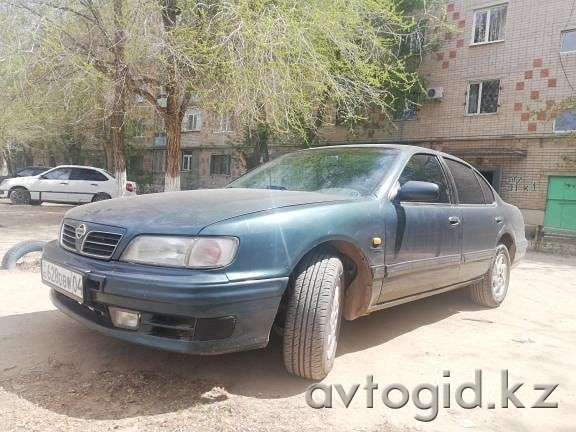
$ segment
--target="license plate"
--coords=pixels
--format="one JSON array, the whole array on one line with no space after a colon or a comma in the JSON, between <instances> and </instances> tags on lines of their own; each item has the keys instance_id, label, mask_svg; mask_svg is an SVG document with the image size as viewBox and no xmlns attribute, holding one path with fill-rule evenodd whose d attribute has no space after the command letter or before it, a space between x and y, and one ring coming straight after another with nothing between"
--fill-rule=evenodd
<instances>
[{"instance_id":1,"label":"license plate","mask_svg":"<svg viewBox=\"0 0 576 432\"><path fill-rule=\"evenodd\" d=\"M42 280L53 287L58 291L67 296L79 302L83 302L83 275L84 274L69 270L61 266L57 265L45 260L42 260L41 270Z\"/></svg>"}]
</instances>

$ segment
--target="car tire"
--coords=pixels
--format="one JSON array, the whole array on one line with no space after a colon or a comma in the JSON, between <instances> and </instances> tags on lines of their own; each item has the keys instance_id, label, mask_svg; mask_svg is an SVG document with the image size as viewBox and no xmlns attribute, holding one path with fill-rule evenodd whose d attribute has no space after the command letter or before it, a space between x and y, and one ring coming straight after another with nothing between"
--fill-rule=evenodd
<instances>
[{"instance_id":1,"label":"car tire","mask_svg":"<svg viewBox=\"0 0 576 432\"><path fill-rule=\"evenodd\" d=\"M291 374L309 379L318 380L323 379L331 370L334 362L339 335L342 311L344 284L344 275L342 262L334 253L310 253L297 267L288 289L285 320L283 331L283 355L285 367Z\"/></svg>"},{"instance_id":2,"label":"car tire","mask_svg":"<svg viewBox=\"0 0 576 432\"><path fill-rule=\"evenodd\" d=\"M93 197L91 201L94 202L96 202L111 199L111 197L109 194L103 193L96 193Z\"/></svg>"},{"instance_id":3,"label":"car tire","mask_svg":"<svg viewBox=\"0 0 576 432\"><path fill-rule=\"evenodd\" d=\"M42 251L44 246L47 242L41 241L30 240L21 242L10 248L4 255L1 262L0 267L2 269L13 269L17 267L18 261L20 259L25 255L33 252L37 252Z\"/></svg>"},{"instance_id":4,"label":"car tire","mask_svg":"<svg viewBox=\"0 0 576 432\"><path fill-rule=\"evenodd\" d=\"M511 262L509 252L505 245L499 244L497 247L489 269L482 280L473 285L469 288L472 301L476 304L481 306L494 308L499 306L504 300L507 294L510 277Z\"/></svg>"},{"instance_id":5,"label":"car tire","mask_svg":"<svg viewBox=\"0 0 576 432\"><path fill-rule=\"evenodd\" d=\"M26 205L30 204L31 199L30 192L26 188L22 187L17 187L11 190L9 195L11 200L12 204L19 205Z\"/></svg>"}]
</instances>

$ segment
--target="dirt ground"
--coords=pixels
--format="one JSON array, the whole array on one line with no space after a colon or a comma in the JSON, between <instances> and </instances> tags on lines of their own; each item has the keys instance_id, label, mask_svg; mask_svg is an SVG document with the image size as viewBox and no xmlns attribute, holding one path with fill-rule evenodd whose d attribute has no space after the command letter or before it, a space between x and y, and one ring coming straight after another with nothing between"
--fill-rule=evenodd
<instances>
[{"instance_id":1,"label":"dirt ground","mask_svg":"<svg viewBox=\"0 0 576 432\"><path fill-rule=\"evenodd\" d=\"M509 295L503 307L492 311L471 306L464 292L448 293L391 309L344 324L334 371L322 382L327 385L341 384L346 392L355 382L361 385L350 406L346 409L334 389L334 408L315 410L306 405L304 394L310 382L287 375L282 364L280 338L274 337L266 349L214 357L193 357L148 349L105 337L64 316L50 304L47 287L41 284L38 273L0 270L0 431L88 431L325 430L396 431L573 431L576 418L576 344L576 258L532 253L513 271ZM23 239L55 239L65 206L15 207L0 200L0 255L11 245ZM411 391L419 383L451 384L451 408L440 408L436 420L426 423L415 420L414 415L428 413L411 403L396 411L385 406L380 400L381 389L392 383L401 383ZM466 410L455 404L454 391L461 383L473 381L476 368L483 370L483 408ZM509 383L526 383L515 393L527 408L500 408L500 370L509 369ZM560 384L548 400L559 403L558 409L531 409L541 392L533 389L534 384ZM380 388L374 394L374 408L366 408L365 376L371 374ZM490 401L496 402L496 409L485 408ZM443 370L451 370L450 378L443 377Z\"/></svg>"}]
</instances>

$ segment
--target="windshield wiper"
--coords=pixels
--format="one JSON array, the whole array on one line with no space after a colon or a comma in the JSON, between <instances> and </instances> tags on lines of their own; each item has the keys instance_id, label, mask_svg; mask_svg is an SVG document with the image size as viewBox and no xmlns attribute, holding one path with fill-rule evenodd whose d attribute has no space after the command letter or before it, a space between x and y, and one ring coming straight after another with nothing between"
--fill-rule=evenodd
<instances>
[{"instance_id":1,"label":"windshield wiper","mask_svg":"<svg viewBox=\"0 0 576 432\"><path fill-rule=\"evenodd\" d=\"M287 190L286 187L278 185L269 185L268 184L267 189L276 190Z\"/></svg>"}]
</instances>

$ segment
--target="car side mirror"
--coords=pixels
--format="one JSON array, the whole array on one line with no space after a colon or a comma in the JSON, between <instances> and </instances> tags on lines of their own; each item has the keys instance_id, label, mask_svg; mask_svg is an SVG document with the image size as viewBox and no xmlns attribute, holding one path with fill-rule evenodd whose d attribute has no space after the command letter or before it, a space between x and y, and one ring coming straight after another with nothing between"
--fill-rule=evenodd
<instances>
[{"instance_id":1,"label":"car side mirror","mask_svg":"<svg viewBox=\"0 0 576 432\"><path fill-rule=\"evenodd\" d=\"M439 199L439 187L436 183L417 181L408 181L399 190L396 200L399 202L437 202Z\"/></svg>"}]
</instances>

